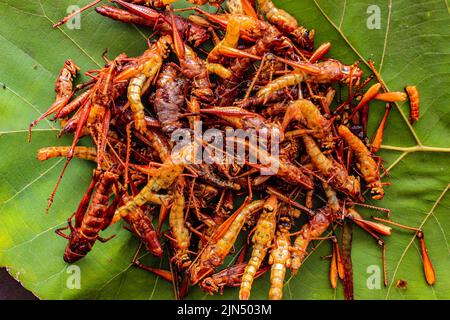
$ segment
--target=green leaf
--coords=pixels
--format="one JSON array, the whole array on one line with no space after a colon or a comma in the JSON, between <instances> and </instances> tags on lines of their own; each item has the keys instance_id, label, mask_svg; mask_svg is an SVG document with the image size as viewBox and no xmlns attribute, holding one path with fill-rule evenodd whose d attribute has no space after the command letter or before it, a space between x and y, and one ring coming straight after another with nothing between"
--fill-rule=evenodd
<instances>
[{"instance_id":1,"label":"green leaf","mask_svg":"<svg viewBox=\"0 0 450 320\"><path fill-rule=\"evenodd\" d=\"M81 271L81 289L70 289L66 286L71 274L61 257L67 241L53 234L55 229L62 226L74 210L89 182L92 167L83 161L73 160L66 174L49 215L44 213L47 199L63 166L62 160L52 160L42 163L35 159L37 149L47 146L69 145L70 138L56 139L57 130L53 124L44 120L34 132L32 142L26 143L26 129L28 124L47 109L54 97L53 84L63 62L70 57L85 70L96 68L101 65L101 53L108 47L112 56L121 52L136 56L146 48L146 37L153 31L108 20L91 11L83 14L80 30L69 30L66 26L53 31L50 26L64 16L69 5L83 6L90 1L56 0L0 0L0 147L0 266L8 267L10 273L37 296L44 299L173 299L171 284L129 265L138 242L118 224L106 231L104 235L118 234L115 239L105 244L98 243L88 257L77 263ZM367 59L372 58L380 70L386 84L391 90L401 91L407 83L418 86L421 96L421 120L412 127L407 122L408 104L399 104L389 118L382 153L390 176L384 180L391 182L384 200L373 204L390 208L394 220L413 227L423 227L430 256L436 269L437 283L432 288L426 285L422 270L419 245L412 232L395 228L394 234L386 239L389 287L371 290L367 285L372 265L381 268L381 251L371 237L355 228L352 255L354 270L355 298L360 299L450 299L450 247L448 231L450 227L448 187L450 179L449 153L450 114L448 110L450 75L450 51L449 9L446 1L405 0L389 1L277 0L278 5L296 16L305 26L316 29L317 45L328 40L333 46L330 55L348 63L360 60L367 72ZM329 288L328 263L320 258L330 253L330 244L319 242L295 278L288 276L284 295L286 299L342 299L342 285L336 291ZM252 296L256 299L267 299L269 280L267 275L257 280ZM380 29L367 29L367 19L374 13L366 13L370 4L380 7ZM370 133L374 132L384 111L383 104L371 104ZM195 287L187 299L210 298ZM166 262L147 256L143 261L156 266L165 266ZM227 289L221 298L237 299L237 290ZM395 285L398 279L407 280L408 289L398 289ZM372 213L366 210L360 210L368 218Z\"/></svg>"}]
</instances>

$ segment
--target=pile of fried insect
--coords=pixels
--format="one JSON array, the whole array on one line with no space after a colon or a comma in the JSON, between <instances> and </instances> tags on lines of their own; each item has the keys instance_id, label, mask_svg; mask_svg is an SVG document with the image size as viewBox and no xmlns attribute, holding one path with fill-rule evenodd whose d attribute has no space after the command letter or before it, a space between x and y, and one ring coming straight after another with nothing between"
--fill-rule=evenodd
<instances>
[{"instance_id":1,"label":"pile of fried insect","mask_svg":"<svg viewBox=\"0 0 450 320\"><path fill-rule=\"evenodd\" d=\"M47 206L52 203L57 187L71 159L76 157L97 163L92 181L67 227L56 232L68 240L63 259L70 263L85 257L97 241L110 241L100 236L102 230L122 219L148 252L158 257L169 255L171 271L154 268L134 259L133 264L173 282L179 299L184 297L190 286L197 285L211 294L221 292L224 287L240 287L239 299L249 299L253 281L266 272L270 273L269 299L281 299L287 268L295 276L311 249L309 245L315 240L331 240L332 250L329 276L333 289L342 280L346 299L353 298L352 267L350 258L352 225L356 225L371 234L381 246L383 261L386 255L383 237L391 234L391 225L414 231L421 244L425 279L431 286L435 281L435 274L428 256L422 230L400 225L388 219L366 220L355 210L359 206L378 209L365 203L364 195L380 201L384 195L382 159L374 154L380 149L391 104L409 99L411 124L419 118L419 97L415 86L406 86L406 93L388 91L372 63L368 62L373 74L365 78L357 63L349 65L326 56L332 44L326 43L314 48L314 32L299 25L296 19L267 0L248 0L210 1L216 8L207 12L197 6L177 10L163 0L127 1L113 0L114 5L96 6L97 13L117 21L146 26L154 30L146 51L137 57L128 57L124 52L111 61L104 55L105 65L102 69L85 72L92 80L77 86L72 83L80 69L72 60L67 60L56 82L56 100L46 113L30 125L30 129L43 119L53 114L62 123L61 135L74 134L73 145L65 147L50 147L39 150L38 160L66 157L67 161ZM226 132L228 128L259 131L277 130L279 134L279 156L267 150L258 154L266 161L257 162L189 163L173 159L187 159L192 155L194 142L175 150L172 133L179 129L193 130L197 121L202 121L202 131L212 128ZM373 138L367 138L369 103L374 100L387 102L385 114ZM235 241L247 229L248 251L243 249L232 266L223 265L227 256L236 253ZM235 148L252 148L247 140L234 137ZM76 146L82 136L90 137L94 147ZM278 169L270 175L262 175L260 170L275 163ZM206 0L190 0L195 5L204 5ZM56 28L71 19L72 14L59 22ZM82 11L97 5L99 0L79 10ZM242 205L236 205L236 198L244 199Z\"/></svg>"}]
</instances>

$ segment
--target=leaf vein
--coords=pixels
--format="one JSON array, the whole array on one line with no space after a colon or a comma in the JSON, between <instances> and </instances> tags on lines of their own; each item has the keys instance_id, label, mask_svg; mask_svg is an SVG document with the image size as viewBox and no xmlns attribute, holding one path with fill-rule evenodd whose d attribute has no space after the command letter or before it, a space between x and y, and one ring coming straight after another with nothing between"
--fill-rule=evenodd
<instances>
[{"instance_id":1,"label":"leaf vein","mask_svg":"<svg viewBox=\"0 0 450 320\"><path fill-rule=\"evenodd\" d=\"M32 185L43 177L56 167L63 159L59 159L58 161L45 171L30 182L8 199L3 202L2 207L15 198L20 194L27 189Z\"/></svg>"},{"instance_id":2,"label":"leaf vein","mask_svg":"<svg viewBox=\"0 0 450 320\"><path fill-rule=\"evenodd\" d=\"M416 234L414 234L409 242L403 251L393 273L387 293L385 297L386 301L387 300L390 294L394 281L395 277L402 262L407 252L411 246L413 244L416 237ZM448 190L450 186L450 184L447 184L446 188L444 189L428 213L427 213L417 229L421 229L424 225L428 219L434 212L437 207L444 197Z\"/></svg>"},{"instance_id":3,"label":"leaf vein","mask_svg":"<svg viewBox=\"0 0 450 320\"><path fill-rule=\"evenodd\" d=\"M326 19L337 31L343 39L347 44L354 52L360 59L362 61L368 66L369 66L368 62L361 54L352 44L342 31L331 19L325 12L322 8L318 3L317 0L313 0L314 3L321 13ZM403 111L400 107L398 103L394 103L400 113L404 121L408 127L414 138L419 145L421 145L421 142L419 138L411 124L410 124L408 119ZM388 87L384 81L382 81L382 83L388 90L389 91Z\"/></svg>"},{"instance_id":4,"label":"leaf vein","mask_svg":"<svg viewBox=\"0 0 450 320\"><path fill-rule=\"evenodd\" d=\"M386 30L384 41L383 49L380 63L379 68L379 73L381 74L383 66L385 55L387 48L388 38L390 27L391 18L392 10L392 0L389 1L388 10L388 16Z\"/></svg>"},{"instance_id":5,"label":"leaf vein","mask_svg":"<svg viewBox=\"0 0 450 320\"><path fill-rule=\"evenodd\" d=\"M63 30L61 27L58 27L58 30L65 36L74 44L78 47L80 51L84 54L99 67L101 68L101 64L96 61L93 57L88 54L86 50L85 50L72 38L65 32ZM42 0L39 0L39 3L43 11L45 18L53 25L56 23L50 19L46 13L41 1Z\"/></svg>"}]
</instances>

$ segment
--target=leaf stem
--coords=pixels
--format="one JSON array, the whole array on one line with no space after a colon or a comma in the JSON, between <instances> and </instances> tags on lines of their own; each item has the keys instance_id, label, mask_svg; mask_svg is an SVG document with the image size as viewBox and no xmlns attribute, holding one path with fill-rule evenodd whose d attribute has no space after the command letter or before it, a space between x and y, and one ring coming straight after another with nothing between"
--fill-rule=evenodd
<instances>
[{"instance_id":1,"label":"leaf stem","mask_svg":"<svg viewBox=\"0 0 450 320\"><path fill-rule=\"evenodd\" d=\"M389 166L381 176L382 177L383 177L395 167L407 154L408 156L408 152L404 152Z\"/></svg>"},{"instance_id":2,"label":"leaf stem","mask_svg":"<svg viewBox=\"0 0 450 320\"><path fill-rule=\"evenodd\" d=\"M407 153L420 152L435 152L446 153L450 153L450 148L432 147L421 145L419 145L411 147L400 147L396 146L382 145L380 149L398 151Z\"/></svg>"}]
</instances>

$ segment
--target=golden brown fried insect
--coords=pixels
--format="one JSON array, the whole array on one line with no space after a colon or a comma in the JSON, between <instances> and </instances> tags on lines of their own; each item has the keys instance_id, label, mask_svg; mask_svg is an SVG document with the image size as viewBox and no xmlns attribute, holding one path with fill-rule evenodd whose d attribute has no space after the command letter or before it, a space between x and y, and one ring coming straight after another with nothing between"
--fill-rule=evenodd
<instances>
[{"instance_id":1,"label":"golden brown fried insect","mask_svg":"<svg viewBox=\"0 0 450 320\"><path fill-rule=\"evenodd\" d=\"M157 173L149 180L147 185L141 190L139 194L134 197L124 205L117 209L117 214L122 215L126 215L126 212L133 211L138 207L142 206L148 202L159 205L163 205L168 199L167 195L160 194L156 193L161 190L167 190L181 174L184 169L184 165L174 165L164 164L161 168L157 169Z\"/></svg>"},{"instance_id":2,"label":"golden brown fried insect","mask_svg":"<svg viewBox=\"0 0 450 320\"><path fill-rule=\"evenodd\" d=\"M191 281L194 285L207 276L214 272L215 268L219 267L223 262L224 258L227 256L235 242L237 237L245 222L248 216L262 209L264 205L264 201L260 200L256 200L245 206L236 212L222 224L209 241L206 247L202 251L189 269Z\"/></svg>"},{"instance_id":3,"label":"golden brown fried insect","mask_svg":"<svg viewBox=\"0 0 450 320\"><path fill-rule=\"evenodd\" d=\"M157 193L163 190L168 190L184 171L186 164L192 156L193 149L193 145L188 145L175 152L172 153L172 157L168 157L161 167L157 169L155 174L148 181L145 187L135 196L132 199L116 210L115 216L123 216L127 215L127 212L131 212L147 203L152 203L158 205L165 205L169 198L167 194L166 195Z\"/></svg>"},{"instance_id":4,"label":"golden brown fried insect","mask_svg":"<svg viewBox=\"0 0 450 320\"><path fill-rule=\"evenodd\" d=\"M283 295L283 288L286 269L291 267L291 252L292 250L290 237L291 221L290 217L281 217L278 223L278 230L275 237L274 246L269 257L269 265L271 265L270 285L269 296L269 300L281 300Z\"/></svg>"},{"instance_id":5,"label":"golden brown fried insect","mask_svg":"<svg viewBox=\"0 0 450 320\"><path fill-rule=\"evenodd\" d=\"M292 259L291 268L294 275L298 272L305 257L307 253L307 248L309 244L313 239L321 236L328 228L330 224L330 217L329 208L325 207L317 211L310 221L303 225L296 238L293 245L292 255Z\"/></svg>"},{"instance_id":6,"label":"golden brown fried insect","mask_svg":"<svg viewBox=\"0 0 450 320\"><path fill-rule=\"evenodd\" d=\"M228 78L232 77L232 72L221 64L213 63L208 63L207 66L208 72L211 74L215 74L221 78L224 79L230 79Z\"/></svg>"},{"instance_id":7,"label":"golden brown fried insect","mask_svg":"<svg viewBox=\"0 0 450 320\"><path fill-rule=\"evenodd\" d=\"M320 112L320 111L311 101L304 99L300 99L290 104L287 109L283 120L282 127L283 133L291 121L296 120L300 122L304 127L313 131L312 136L320 141L323 147L332 148L333 144L333 136L331 130L331 122L324 117Z\"/></svg>"},{"instance_id":8,"label":"golden brown fried insect","mask_svg":"<svg viewBox=\"0 0 450 320\"><path fill-rule=\"evenodd\" d=\"M386 127L387 119L389 115L391 108L390 104L387 104L385 111L385 113L381 121L373 138L372 142L370 146L370 151L374 154L378 152L380 150L383 139L385 127Z\"/></svg>"},{"instance_id":9,"label":"golden brown fried insect","mask_svg":"<svg viewBox=\"0 0 450 320\"><path fill-rule=\"evenodd\" d=\"M200 178L209 184L218 188L225 188L235 190L240 190L241 186L237 183L223 178L216 173L213 169L211 165L203 163L204 164L192 165L190 166Z\"/></svg>"},{"instance_id":10,"label":"golden brown fried insect","mask_svg":"<svg viewBox=\"0 0 450 320\"><path fill-rule=\"evenodd\" d=\"M145 120L144 107L141 100L144 85L147 81L152 82L160 70L164 60L168 55L170 46L172 45L172 38L169 36L163 36L149 49L138 59L137 66L124 71L116 77L116 81L126 80L132 77L128 87L128 98L133 115L134 124L137 130L142 133L146 131L146 124Z\"/></svg>"},{"instance_id":11,"label":"golden brown fried insect","mask_svg":"<svg viewBox=\"0 0 450 320\"><path fill-rule=\"evenodd\" d=\"M172 28L170 12L166 11L160 12L148 7L133 3L129 3L122 1L111 1L117 3L124 7L127 10L120 9L116 7L108 6L101 6L96 8L97 12L102 15L118 21L146 26L154 29L163 35L171 34L173 32ZM207 29L194 23L183 17L178 15L174 17L175 25L180 34L186 37L187 41L196 47L200 46L210 38Z\"/></svg>"},{"instance_id":12,"label":"golden brown fried insect","mask_svg":"<svg viewBox=\"0 0 450 320\"><path fill-rule=\"evenodd\" d=\"M279 60L292 66L296 69L292 72L274 80L258 91L257 96L260 97L267 97L274 92L276 92L284 88L296 85L302 82L324 83L341 82L351 82L361 77L362 71L356 66L347 66L341 63L340 61L331 59L315 64L307 63L293 62L279 58Z\"/></svg>"},{"instance_id":13,"label":"golden brown fried insect","mask_svg":"<svg viewBox=\"0 0 450 320\"><path fill-rule=\"evenodd\" d=\"M256 96L252 96L246 99L237 102L236 104L244 109L249 109L253 107L262 106L267 106L268 104L281 102L275 106L282 106L281 108L285 110L286 109L286 105L284 101L292 99L293 100L297 100L298 96L298 90L292 86L291 88L287 88L269 93L261 97ZM264 110L266 110L270 113L269 106Z\"/></svg>"},{"instance_id":14,"label":"golden brown fried insect","mask_svg":"<svg viewBox=\"0 0 450 320\"><path fill-rule=\"evenodd\" d=\"M311 161L314 165L322 174L325 178L329 180L328 183L337 189L342 191L354 197L360 193L360 185L358 180L353 176L349 175L345 168L335 160L326 156L320 149L314 139L306 135L302 138L307 152L311 159Z\"/></svg>"},{"instance_id":15,"label":"golden brown fried insect","mask_svg":"<svg viewBox=\"0 0 450 320\"><path fill-rule=\"evenodd\" d=\"M384 196L384 190L380 178L379 168L377 164L373 159L371 153L361 140L356 136L345 126L341 125L338 129L339 134L345 141L348 145L350 149L354 152L358 161L357 166L367 184L367 187L371 190L372 198L376 200L381 200Z\"/></svg>"},{"instance_id":16,"label":"golden brown fried insect","mask_svg":"<svg viewBox=\"0 0 450 320\"><path fill-rule=\"evenodd\" d=\"M242 279L246 265L246 263L240 263L224 269L202 280L199 284L202 290L212 295L219 292L221 294L223 293L224 287L240 287ZM262 276L268 269L268 267L262 267L255 273L255 278Z\"/></svg>"},{"instance_id":17,"label":"golden brown fried insect","mask_svg":"<svg viewBox=\"0 0 450 320\"><path fill-rule=\"evenodd\" d=\"M55 90L56 94L55 101L50 107L47 111L29 125L28 132L28 139L30 142L31 136L31 131L34 126L39 122L44 119L51 114L60 110L65 107L74 93L73 88L73 80L77 75L80 69L73 61L69 59L65 63L63 67L60 72L55 85Z\"/></svg>"},{"instance_id":18,"label":"golden brown fried insect","mask_svg":"<svg viewBox=\"0 0 450 320\"><path fill-rule=\"evenodd\" d=\"M196 11L206 16L209 20L218 24L226 29L231 19L233 19L239 23L239 30L242 38L247 40L256 41L265 36L284 39L282 44L277 48L277 52L293 52L293 44L277 30L277 28L267 22L248 15L232 14L212 14L205 11L200 8L195 8Z\"/></svg>"},{"instance_id":19,"label":"golden brown fried insect","mask_svg":"<svg viewBox=\"0 0 450 320\"><path fill-rule=\"evenodd\" d=\"M258 0L259 7L262 12L266 17L269 22L270 22L278 28L284 33L288 35L298 44L303 48L311 51L314 47L314 30L309 31L304 27L299 25L297 19L296 19L284 10L280 9L275 6L271 0Z\"/></svg>"},{"instance_id":20,"label":"golden brown fried insect","mask_svg":"<svg viewBox=\"0 0 450 320\"><path fill-rule=\"evenodd\" d=\"M43 161L53 158L62 157L67 157L71 147L69 146L62 146L60 147L51 147L43 148L38 150L37 159ZM74 157L91 161L95 162L97 157L97 153L95 148L78 146L74 150Z\"/></svg>"},{"instance_id":21,"label":"golden brown fried insect","mask_svg":"<svg viewBox=\"0 0 450 320\"><path fill-rule=\"evenodd\" d=\"M210 102L214 99L214 94L212 90L208 72L208 66L207 62L198 57L198 56L194 50L183 42L180 34L176 28L173 28L173 48L180 62L180 70L186 78L188 78L192 83L191 93L194 97L203 102ZM171 12L172 25L175 23L174 14Z\"/></svg>"},{"instance_id":22,"label":"golden brown fried insect","mask_svg":"<svg viewBox=\"0 0 450 320\"><path fill-rule=\"evenodd\" d=\"M91 103L91 109L88 120L87 122L88 126L94 126L97 124L103 124L106 112L111 105L114 99L115 93L114 94L115 89L114 82L117 71L117 61L115 60L104 68L100 70L98 75L98 79L94 85L90 99Z\"/></svg>"},{"instance_id":23,"label":"golden brown fried insect","mask_svg":"<svg viewBox=\"0 0 450 320\"><path fill-rule=\"evenodd\" d=\"M70 115L73 111L78 110L81 106L85 104L87 99L89 98L92 92L92 88L84 92L77 97L57 112L54 118L55 119L62 119Z\"/></svg>"},{"instance_id":24,"label":"golden brown fried insect","mask_svg":"<svg viewBox=\"0 0 450 320\"><path fill-rule=\"evenodd\" d=\"M140 239L140 240L145 246L148 252L158 257L162 257L163 251L162 247L157 234L150 218L141 208L136 206L134 210L130 210L126 211L124 210L120 211L121 216L130 226L130 231ZM122 197L122 202L127 203L131 201L131 199L128 195L124 194Z\"/></svg>"},{"instance_id":25,"label":"golden brown fried insect","mask_svg":"<svg viewBox=\"0 0 450 320\"><path fill-rule=\"evenodd\" d=\"M416 87L414 86L407 86L406 89L405 89L408 95L410 103L410 123L412 124L418 120L420 115L419 98L419 93Z\"/></svg>"},{"instance_id":26,"label":"golden brown fried insect","mask_svg":"<svg viewBox=\"0 0 450 320\"><path fill-rule=\"evenodd\" d=\"M162 125L162 131L169 135L176 129L181 128L182 124L179 120L181 116L181 108L184 104L187 86L185 78L181 74L173 65L167 65L163 67L156 84L156 92L153 104L154 104L155 111L158 118Z\"/></svg>"},{"instance_id":27,"label":"golden brown fried insect","mask_svg":"<svg viewBox=\"0 0 450 320\"><path fill-rule=\"evenodd\" d=\"M270 196L264 204L263 212L257 222L252 240L253 244L253 248L252 253L243 275L239 295L239 299L244 300L249 300L251 289L253 281L265 257L268 250L271 245L275 235L277 212L277 198L274 196Z\"/></svg>"},{"instance_id":28,"label":"golden brown fried insect","mask_svg":"<svg viewBox=\"0 0 450 320\"><path fill-rule=\"evenodd\" d=\"M208 57L208 63L222 63L223 59L222 55L227 52L237 48L240 36L240 21L232 16L231 17L228 22L226 32L223 39L209 52Z\"/></svg>"},{"instance_id":29,"label":"golden brown fried insect","mask_svg":"<svg viewBox=\"0 0 450 320\"><path fill-rule=\"evenodd\" d=\"M188 251L190 244L190 234L185 222L185 200L183 192L185 182L180 177L173 193L173 201L169 216L169 223L171 230L171 234L174 240L173 246L175 249L175 254L172 259L179 269L180 270L187 268L192 263L188 255Z\"/></svg>"},{"instance_id":30,"label":"golden brown fried insect","mask_svg":"<svg viewBox=\"0 0 450 320\"><path fill-rule=\"evenodd\" d=\"M268 175L275 175L287 183L293 185L299 185L306 189L313 189L314 184L311 178L302 171L302 169L295 165L287 158L277 154L273 154L262 148L257 148L254 144L249 144L241 139L233 139L237 144L248 148L250 154L258 155L259 159L264 159L264 163L258 164L252 163L248 163L248 165L256 169L265 170Z\"/></svg>"},{"instance_id":31,"label":"golden brown fried insect","mask_svg":"<svg viewBox=\"0 0 450 320\"><path fill-rule=\"evenodd\" d=\"M254 62L255 59L244 57L236 57L230 63L229 70L231 74L231 77L227 78L220 83L216 90L216 93L218 97L217 102L217 106L228 106L233 104L239 94L239 88L243 84L242 80ZM243 51L253 56L263 56L275 48L282 45L283 39L267 35L255 41L257 42L251 47ZM244 108L248 108L252 102L253 97L249 98L246 98L239 103ZM285 97L284 93L282 97Z\"/></svg>"},{"instance_id":32,"label":"golden brown fried insect","mask_svg":"<svg viewBox=\"0 0 450 320\"><path fill-rule=\"evenodd\" d=\"M327 204L330 210L333 215L337 215L341 210L341 205L340 207L339 199L336 192L328 183L324 182L322 184L325 194L327 198Z\"/></svg>"},{"instance_id":33,"label":"golden brown fried insect","mask_svg":"<svg viewBox=\"0 0 450 320\"><path fill-rule=\"evenodd\" d=\"M119 177L111 172L95 172L93 180L75 215L75 224L73 227L69 218L68 226L71 232L69 236L64 235L61 231L66 228L56 230L58 234L69 239L64 255L64 261L71 263L77 261L87 255L97 240L104 242L108 240L100 237L99 232L107 227L111 221L113 210L108 210L108 203L110 194L113 186ZM86 210L94 190L94 185L96 190L92 198L92 201L86 213Z\"/></svg>"}]
</instances>

